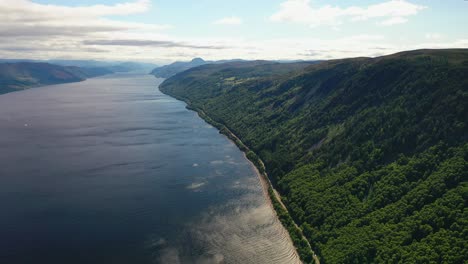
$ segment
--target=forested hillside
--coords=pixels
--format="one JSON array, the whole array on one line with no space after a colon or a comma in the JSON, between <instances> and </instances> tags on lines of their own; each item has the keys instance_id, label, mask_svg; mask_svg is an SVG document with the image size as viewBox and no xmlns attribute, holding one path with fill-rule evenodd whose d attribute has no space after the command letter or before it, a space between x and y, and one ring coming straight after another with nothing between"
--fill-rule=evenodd
<instances>
[{"instance_id":1,"label":"forested hillside","mask_svg":"<svg viewBox=\"0 0 468 264\"><path fill-rule=\"evenodd\" d=\"M322 62L314 65L258 62L200 66L178 74L164 82L160 87L163 92L185 101L192 107L205 113L215 121L223 124L233 132L265 162L269 176L283 196L286 205L324 263L464 263L468 258L468 213L467 208L468 180L468 50L454 49L450 50L418 50L376 58L357 58Z\"/></svg>"},{"instance_id":2,"label":"forested hillside","mask_svg":"<svg viewBox=\"0 0 468 264\"><path fill-rule=\"evenodd\" d=\"M72 66L63 66L46 63L26 62L19 62L15 63L0 63L0 94L24 89L37 86L73 82L82 81L88 78L112 73L113 72L105 68L98 67L88 68L83 68Z\"/></svg>"}]
</instances>

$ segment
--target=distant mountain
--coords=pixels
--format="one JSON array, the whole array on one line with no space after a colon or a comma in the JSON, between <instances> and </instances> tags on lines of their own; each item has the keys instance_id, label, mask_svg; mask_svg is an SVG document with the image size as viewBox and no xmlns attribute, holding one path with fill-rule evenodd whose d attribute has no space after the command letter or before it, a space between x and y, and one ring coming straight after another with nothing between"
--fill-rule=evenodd
<instances>
[{"instance_id":1,"label":"distant mountain","mask_svg":"<svg viewBox=\"0 0 468 264\"><path fill-rule=\"evenodd\" d=\"M138 71L147 73L153 69L158 65L150 63L134 62L129 62L107 61L83 60L50 60L48 61L44 61L49 63L54 64L65 66L75 66L83 68L89 68L96 69L101 68L115 73L118 72L129 72Z\"/></svg>"},{"instance_id":2,"label":"distant mountain","mask_svg":"<svg viewBox=\"0 0 468 264\"><path fill-rule=\"evenodd\" d=\"M54 60L36 61L37 62L44 62L57 65L66 66L75 66L84 68L85 67L93 68L102 67L108 67L116 65L120 63L120 62L107 61L87 60L72 60L56 59L52 59Z\"/></svg>"},{"instance_id":3,"label":"distant mountain","mask_svg":"<svg viewBox=\"0 0 468 264\"><path fill-rule=\"evenodd\" d=\"M182 62L178 61L171 64L156 68L155 69L151 71L151 74L157 77L162 78L167 78L172 76L180 72L182 72L191 68L206 64L208 63L201 58L195 58L189 62Z\"/></svg>"},{"instance_id":4,"label":"distant mountain","mask_svg":"<svg viewBox=\"0 0 468 264\"><path fill-rule=\"evenodd\" d=\"M142 72L147 73L156 67L156 65L154 64L149 63L129 62L124 62L113 65L105 67L114 72L125 72L138 71Z\"/></svg>"},{"instance_id":5,"label":"distant mountain","mask_svg":"<svg viewBox=\"0 0 468 264\"><path fill-rule=\"evenodd\" d=\"M468 192L468 49L447 50L417 50L376 58L360 58L326 61L298 69L298 64L276 63L236 63L200 66L171 77L160 86L161 91L182 100L223 131L231 131L263 160L270 178L282 196L291 216L311 243L323 263L465 263L468 258L467 242L468 226L467 204ZM308 245L291 231L292 239L305 263L311 263L313 254L308 250ZM293 230L286 214L280 212L279 216L287 229ZM251 152L246 156L255 157Z\"/></svg>"},{"instance_id":6,"label":"distant mountain","mask_svg":"<svg viewBox=\"0 0 468 264\"><path fill-rule=\"evenodd\" d=\"M209 64L242 63L246 63L250 61L239 59L224 60L212 61L206 61L201 58L195 58L189 62L182 62L178 61L171 64L159 67L154 69L151 74L159 78L168 78L176 74L198 66ZM320 61L312 61L292 60L288 61L282 60L276 61L262 61L264 63L301 63L310 64L317 63ZM256 61L256 63L260 62L260 61ZM244 66L249 64L243 64Z\"/></svg>"},{"instance_id":7,"label":"distant mountain","mask_svg":"<svg viewBox=\"0 0 468 264\"><path fill-rule=\"evenodd\" d=\"M47 63L63 66L74 66L82 68L89 68L97 70L99 68L104 68L112 72L123 72L138 71L148 73L158 65L152 63L136 62L108 61L86 60L65 60L61 59L45 60L38 60L16 59L0 59L0 63L13 63L24 62Z\"/></svg>"},{"instance_id":8,"label":"distant mountain","mask_svg":"<svg viewBox=\"0 0 468 264\"><path fill-rule=\"evenodd\" d=\"M0 63L0 94L40 86L47 85L82 81L88 78L111 73L113 72L103 68L98 67L94 68L82 68L74 66L63 66L46 63L24 62L19 62L15 63Z\"/></svg>"},{"instance_id":9,"label":"distant mountain","mask_svg":"<svg viewBox=\"0 0 468 264\"><path fill-rule=\"evenodd\" d=\"M0 59L0 93L10 92L33 87L52 84L81 81L85 79L119 72L138 72L147 73L158 65L150 63L132 62L100 61L92 60L42 60L8 59Z\"/></svg>"},{"instance_id":10,"label":"distant mountain","mask_svg":"<svg viewBox=\"0 0 468 264\"><path fill-rule=\"evenodd\" d=\"M116 72L107 67L79 67L84 74L85 74L87 78L91 78L114 73ZM69 67L74 67L72 66L66 66Z\"/></svg>"}]
</instances>

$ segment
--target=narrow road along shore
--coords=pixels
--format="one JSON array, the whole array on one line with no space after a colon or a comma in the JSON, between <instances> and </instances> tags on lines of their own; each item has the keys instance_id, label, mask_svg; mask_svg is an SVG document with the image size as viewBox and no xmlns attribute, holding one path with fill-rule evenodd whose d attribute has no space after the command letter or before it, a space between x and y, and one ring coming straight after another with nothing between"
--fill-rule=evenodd
<instances>
[{"instance_id":1,"label":"narrow road along shore","mask_svg":"<svg viewBox=\"0 0 468 264\"><path fill-rule=\"evenodd\" d=\"M280 203L284 210L289 213L288 209L283 202L281 196L277 190L273 186L266 172L261 172L253 162L249 160L254 168L259 178L267 198L269 201L270 205L274 208L272 204L271 198L269 195L268 189L271 188L277 201ZM226 132L230 135L227 135L230 140L237 145L240 141L242 144L244 149L245 147L244 154L251 150L231 131L226 127L224 125ZM320 260L313 250L310 243L303 233L301 228L293 221L295 227L299 230L302 237L307 243L309 248L314 252L313 257L315 263L320 264ZM260 165L264 168L261 170L265 171L265 166L262 160L259 158ZM207 116L206 113L203 112L203 115ZM236 140L232 140L233 137Z\"/></svg>"},{"instance_id":2,"label":"narrow road along shore","mask_svg":"<svg viewBox=\"0 0 468 264\"><path fill-rule=\"evenodd\" d=\"M307 244L309 249L312 253L312 257L315 264L320 264L320 260L313 250L310 243L303 233L301 228L297 225L290 215L288 209L282 201L281 196L278 192L273 186L265 170L265 166L262 160L255 154L257 157L257 164L248 157L247 153L252 152L238 137L223 124L217 122L212 119L201 109L193 107L188 99L181 97L176 97L169 94L168 95L177 99L183 101L187 104L186 108L193 111L197 112L200 118L201 118L218 129L220 133L224 134L243 152L246 157L251 163L255 170L261 182L262 187L264 188L265 196L268 200L278 217L278 213L274 207L272 199L279 202L281 207L288 214L292 221L295 228L299 233L301 237ZM292 243L296 248L296 253L299 257L299 252L297 252L297 247L293 242L289 231L283 223L282 223L285 228L288 232ZM268 191L272 189L272 192Z\"/></svg>"},{"instance_id":3,"label":"narrow road along shore","mask_svg":"<svg viewBox=\"0 0 468 264\"><path fill-rule=\"evenodd\" d=\"M258 176L261 182L267 197L272 207L274 208L273 204L272 199L275 199L287 213L290 217L289 211L285 205L282 201L281 196L277 190L273 186L266 172L264 163L257 155L257 162L252 161L251 159L247 157L247 153L252 152L249 147L248 147L228 128L223 124L221 124L213 120L201 109L191 108L187 100L186 102L190 109L196 111L200 117L217 128L219 129L220 133L225 134L233 143L237 145L251 163L256 170ZM303 233L302 229L295 222L291 217L293 224L301 236L302 239L307 243L308 247L313 254L312 258L316 264L320 264L320 260L313 250L310 243ZM271 193L275 197L270 197ZM272 191L270 194L269 190L270 188Z\"/></svg>"}]
</instances>

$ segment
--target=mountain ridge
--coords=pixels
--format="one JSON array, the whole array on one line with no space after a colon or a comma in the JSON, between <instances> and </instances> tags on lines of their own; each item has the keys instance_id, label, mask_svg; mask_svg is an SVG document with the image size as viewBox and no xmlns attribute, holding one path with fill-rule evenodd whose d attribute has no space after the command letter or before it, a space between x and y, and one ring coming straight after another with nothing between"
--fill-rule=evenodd
<instances>
[{"instance_id":1,"label":"mountain ridge","mask_svg":"<svg viewBox=\"0 0 468 264\"><path fill-rule=\"evenodd\" d=\"M92 68L82 68L74 66L63 66L40 62L18 62L14 63L0 63L0 94L10 92L41 86L47 85L82 81L86 79L112 73L112 71L100 67Z\"/></svg>"}]
</instances>

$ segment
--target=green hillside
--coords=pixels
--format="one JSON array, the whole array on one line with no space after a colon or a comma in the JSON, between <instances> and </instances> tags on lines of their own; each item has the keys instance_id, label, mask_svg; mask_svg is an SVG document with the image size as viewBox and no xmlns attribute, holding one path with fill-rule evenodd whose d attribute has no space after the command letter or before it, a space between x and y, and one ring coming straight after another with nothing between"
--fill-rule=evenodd
<instances>
[{"instance_id":1,"label":"green hillside","mask_svg":"<svg viewBox=\"0 0 468 264\"><path fill-rule=\"evenodd\" d=\"M104 68L97 67L93 68L83 68L72 66L62 66L48 63L28 62L18 62L16 63L0 63L0 94L39 86L64 83L82 81L88 78L112 73L111 71Z\"/></svg>"},{"instance_id":2,"label":"green hillside","mask_svg":"<svg viewBox=\"0 0 468 264\"><path fill-rule=\"evenodd\" d=\"M189 106L202 111L215 121L223 124L233 132L264 161L270 177L281 194L293 218L303 231L324 263L464 263L468 258L468 213L467 208L468 180L468 50L463 49L447 50L418 50L376 58L357 58L322 62L314 65L258 62L200 66L178 74L164 82L159 89L165 93L186 101Z\"/></svg>"}]
</instances>

